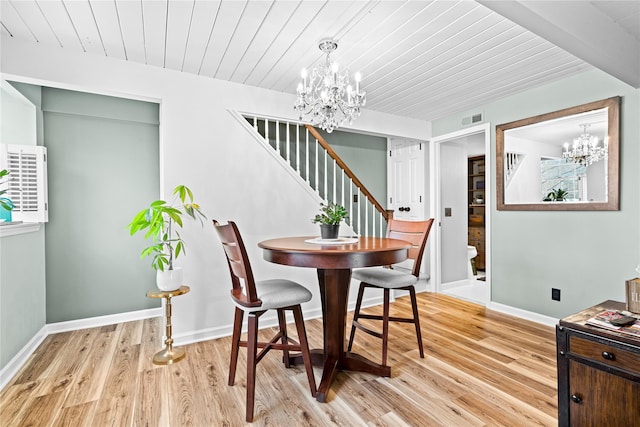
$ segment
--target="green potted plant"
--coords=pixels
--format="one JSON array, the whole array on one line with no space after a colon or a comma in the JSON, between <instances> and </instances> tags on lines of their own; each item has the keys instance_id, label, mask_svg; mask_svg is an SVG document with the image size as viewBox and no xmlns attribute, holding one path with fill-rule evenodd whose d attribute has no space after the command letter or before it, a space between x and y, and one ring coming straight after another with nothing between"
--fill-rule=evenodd
<instances>
[{"instance_id":1,"label":"green potted plant","mask_svg":"<svg viewBox=\"0 0 640 427\"><path fill-rule=\"evenodd\" d=\"M320 224L321 238L324 239L337 239L339 235L339 228L340 224L343 219L348 219L348 211L341 205L330 202L329 204L320 203L320 213L316 214L311 222Z\"/></svg>"},{"instance_id":2,"label":"green potted plant","mask_svg":"<svg viewBox=\"0 0 640 427\"><path fill-rule=\"evenodd\" d=\"M562 201L566 200L568 193L569 192L563 189L559 188L554 190L553 190L547 194L547 196L542 200L545 201Z\"/></svg>"},{"instance_id":3,"label":"green potted plant","mask_svg":"<svg viewBox=\"0 0 640 427\"><path fill-rule=\"evenodd\" d=\"M187 215L194 220L198 219L203 226L203 219L207 218L200 210L200 206L193 202L193 195L191 190L183 185L178 185L173 191L174 201L170 204L163 200L156 200L136 215L128 226L131 235L147 230L143 238L150 239L153 244L142 250L141 258L153 255L151 266L156 270L157 287L161 290L168 291L178 289L182 284L182 268L174 266L174 261L180 254L185 253L185 243L177 229L183 227L183 215Z\"/></svg>"},{"instance_id":4,"label":"green potted plant","mask_svg":"<svg viewBox=\"0 0 640 427\"><path fill-rule=\"evenodd\" d=\"M10 199L2 196L8 191L5 188L0 191L0 222L12 222L12 216L11 212L14 206ZM10 172L3 168L0 172L0 185L8 182L7 176Z\"/></svg>"}]
</instances>

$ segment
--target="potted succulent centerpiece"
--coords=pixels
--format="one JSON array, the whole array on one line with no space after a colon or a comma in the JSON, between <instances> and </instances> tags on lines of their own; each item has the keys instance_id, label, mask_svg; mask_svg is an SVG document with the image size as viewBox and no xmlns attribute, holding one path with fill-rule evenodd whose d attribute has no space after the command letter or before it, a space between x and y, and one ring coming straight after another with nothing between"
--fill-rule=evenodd
<instances>
[{"instance_id":1,"label":"potted succulent centerpiece","mask_svg":"<svg viewBox=\"0 0 640 427\"><path fill-rule=\"evenodd\" d=\"M142 250L141 258L153 255L151 266L156 270L157 285L160 290L167 291L175 290L183 284L181 267L174 267L174 261L180 254L185 253L185 243L177 230L183 226L183 215L187 215L195 220L199 220L202 226L206 217L200 210L200 206L193 202L193 195L191 190L183 185L179 185L173 190L174 201L170 204L163 200L156 200L136 215L128 226L131 235L147 230L144 237L153 241L150 246Z\"/></svg>"},{"instance_id":2,"label":"potted succulent centerpiece","mask_svg":"<svg viewBox=\"0 0 640 427\"><path fill-rule=\"evenodd\" d=\"M321 238L324 239L337 239L339 235L339 228L340 224L343 219L348 219L348 212L342 205L331 203L326 204L321 203L320 213L316 214L316 215L311 222L320 224Z\"/></svg>"}]
</instances>

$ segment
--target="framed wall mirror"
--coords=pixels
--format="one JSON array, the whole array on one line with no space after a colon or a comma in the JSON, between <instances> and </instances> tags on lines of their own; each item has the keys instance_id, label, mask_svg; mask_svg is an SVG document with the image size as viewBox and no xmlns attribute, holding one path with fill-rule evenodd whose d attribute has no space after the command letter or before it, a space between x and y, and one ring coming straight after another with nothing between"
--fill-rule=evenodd
<instances>
[{"instance_id":1,"label":"framed wall mirror","mask_svg":"<svg viewBox=\"0 0 640 427\"><path fill-rule=\"evenodd\" d=\"M606 99L496 126L497 184L497 210L619 210L619 120L620 96Z\"/></svg>"}]
</instances>

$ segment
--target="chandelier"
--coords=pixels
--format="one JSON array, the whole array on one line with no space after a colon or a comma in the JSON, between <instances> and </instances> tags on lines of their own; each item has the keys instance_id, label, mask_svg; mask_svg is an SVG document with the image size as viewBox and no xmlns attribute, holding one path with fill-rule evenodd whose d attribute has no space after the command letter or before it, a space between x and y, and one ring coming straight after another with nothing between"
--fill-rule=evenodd
<instances>
[{"instance_id":1,"label":"chandelier","mask_svg":"<svg viewBox=\"0 0 640 427\"><path fill-rule=\"evenodd\" d=\"M602 146L597 145L599 144L598 137L594 135L590 135L587 131L590 124L581 124L583 131L581 135L573 140L573 145L571 149L569 149L569 143L564 143L564 150L562 154L562 158L584 166L588 166L607 157L607 144L605 139Z\"/></svg>"},{"instance_id":2,"label":"chandelier","mask_svg":"<svg viewBox=\"0 0 640 427\"><path fill-rule=\"evenodd\" d=\"M318 126L329 133L347 121L351 124L360 114L360 107L364 106L366 101L366 93L360 89L361 77L359 73L355 73L355 92L349 81L349 69L341 73L337 63L331 62L330 54L337 49L337 42L331 39L322 39L319 44L319 49L326 54L326 61L324 65L313 69L309 76L304 68L301 73L302 80L297 87L297 97L294 107L299 113L300 121L304 116L310 116L310 121L314 126Z\"/></svg>"}]
</instances>

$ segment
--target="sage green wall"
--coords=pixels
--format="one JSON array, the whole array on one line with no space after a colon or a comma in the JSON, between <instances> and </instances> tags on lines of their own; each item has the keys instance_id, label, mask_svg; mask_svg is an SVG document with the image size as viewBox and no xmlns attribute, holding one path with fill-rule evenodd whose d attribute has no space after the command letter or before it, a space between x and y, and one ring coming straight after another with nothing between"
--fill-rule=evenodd
<instances>
[{"instance_id":1,"label":"sage green wall","mask_svg":"<svg viewBox=\"0 0 640 427\"><path fill-rule=\"evenodd\" d=\"M48 150L49 200L49 222L46 227L46 281L47 285L46 314L47 323L51 323L133 311L159 306L159 302L145 297L147 290L155 287L154 274L148 259L139 260L139 252L145 245L141 238L129 236L126 226L136 213L159 196L159 105L151 103L43 87L42 106L44 113L44 140Z\"/></svg>"},{"instance_id":2,"label":"sage green wall","mask_svg":"<svg viewBox=\"0 0 640 427\"><path fill-rule=\"evenodd\" d=\"M386 153L387 147L387 138L341 131L335 131L328 133L321 131L322 135L359 179L384 208L387 206L387 175L386 177L387 163Z\"/></svg>"},{"instance_id":3,"label":"sage green wall","mask_svg":"<svg viewBox=\"0 0 640 427\"><path fill-rule=\"evenodd\" d=\"M639 275L634 269L640 261L640 106L640 90L633 88L598 70L593 70L496 101L478 108L433 122L433 135L438 136L461 129L461 119L472 113L483 112L485 121L491 123L491 151L486 158L490 161L491 173L495 178L495 125L614 96L622 96L621 115L620 210L605 212L567 212L496 211L495 198L492 204L491 245L492 301L556 318L560 318L607 299L624 301L624 281ZM561 302L551 301L551 288L561 288ZM494 178L491 183L492 194L496 194Z\"/></svg>"},{"instance_id":4,"label":"sage green wall","mask_svg":"<svg viewBox=\"0 0 640 427\"><path fill-rule=\"evenodd\" d=\"M41 226L39 231L5 237L0 238L0 369L4 368L11 359L45 326L45 269L44 230ZM36 106L36 124L41 117L39 110L40 100L40 88L34 88L23 91L19 85L12 84ZM2 119L3 135L2 143L34 144L41 140L41 134L36 133L36 141L3 141L8 136L6 132L11 124ZM9 99L3 96L2 103L2 111L7 112Z\"/></svg>"},{"instance_id":5,"label":"sage green wall","mask_svg":"<svg viewBox=\"0 0 640 427\"><path fill-rule=\"evenodd\" d=\"M41 227L39 231L5 237L1 238L0 249L0 370L45 326L45 266L44 231Z\"/></svg>"}]
</instances>

